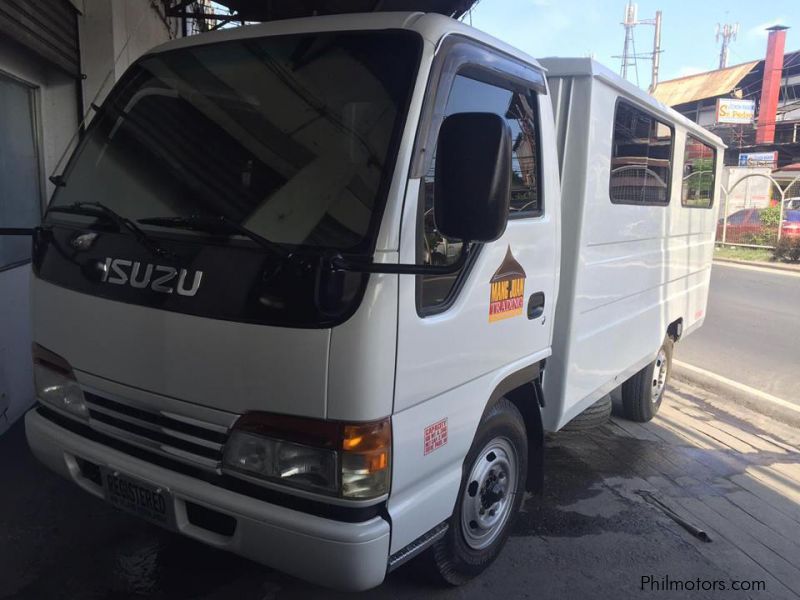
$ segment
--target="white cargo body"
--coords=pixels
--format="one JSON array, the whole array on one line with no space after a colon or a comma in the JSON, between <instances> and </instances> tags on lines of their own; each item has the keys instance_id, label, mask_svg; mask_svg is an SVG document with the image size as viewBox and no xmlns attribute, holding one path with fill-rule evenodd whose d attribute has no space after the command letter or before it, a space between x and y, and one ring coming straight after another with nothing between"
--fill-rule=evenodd
<instances>
[{"instance_id":1,"label":"white cargo body","mask_svg":"<svg viewBox=\"0 0 800 600\"><path fill-rule=\"evenodd\" d=\"M171 41L138 60L114 88L71 158L34 240L32 298L37 407L25 416L29 446L40 460L93 495L184 535L323 585L360 591L380 584L388 572L426 550L445 580L455 585L476 576L499 555L525 492L543 485L544 432L558 430L621 384L626 416L646 422L659 410L675 341L704 322L724 146L716 138L588 59L535 59L456 20L418 12L307 17Z\"/></svg>"},{"instance_id":2,"label":"white cargo body","mask_svg":"<svg viewBox=\"0 0 800 600\"><path fill-rule=\"evenodd\" d=\"M544 383L547 403L543 412L545 427L556 430L652 361L669 325L680 322L683 336L700 327L705 319L719 203L719 193L708 209L689 208L681 202L683 154L687 135L721 149L720 139L672 110L589 58L549 58L539 61L546 70L554 116L561 175L561 271L553 341L553 356L548 362ZM667 205L640 206L610 202L609 195L615 107L622 99L673 126L673 165ZM714 181L721 181L722 159L716 160Z\"/></svg>"}]
</instances>

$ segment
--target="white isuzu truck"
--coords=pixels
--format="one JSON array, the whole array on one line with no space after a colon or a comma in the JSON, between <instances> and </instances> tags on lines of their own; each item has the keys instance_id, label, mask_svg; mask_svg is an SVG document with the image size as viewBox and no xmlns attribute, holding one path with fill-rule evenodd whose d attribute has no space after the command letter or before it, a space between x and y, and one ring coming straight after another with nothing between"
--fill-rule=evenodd
<instances>
[{"instance_id":1,"label":"white isuzu truck","mask_svg":"<svg viewBox=\"0 0 800 600\"><path fill-rule=\"evenodd\" d=\"M543 433L558 430L620 386L626 417L650 420L662 401L674 343L703 323L706 310L723 145L720 140L589 59L534 59L498 40L442 15L392 12L288 20L176 40L154 50L133 64L102 105L62 175L41 225L33 233L32 286L35 379L39 404L25 416L28 443L39 460L98 498L187 536L326 586L356 590L377 586L392 569L424 551L448 583L458 584L482 572L501 551L525 492L542 486Z\"/></svg>"}]
</instances>

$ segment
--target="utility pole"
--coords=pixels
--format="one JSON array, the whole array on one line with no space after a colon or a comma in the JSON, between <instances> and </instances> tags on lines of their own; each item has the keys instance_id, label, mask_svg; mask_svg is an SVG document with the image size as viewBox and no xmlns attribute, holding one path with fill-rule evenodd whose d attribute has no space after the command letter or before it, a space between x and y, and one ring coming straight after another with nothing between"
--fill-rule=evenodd
<instances>
[{"instance_id":1,"label":"utility pole","mask_svg":"<svg viewBox=\"0 0 800 600\"><path fill-rule=\"evenodd\" d=\"M661 10L657 10L655 15L654 24L654 35L652 61L651 82L649 92L653 92L658 82L660 62L661 44L661 34L662 14Z\"/></svg>"},{"instance_id":2,"label":"utility pole","mask_svg":"<svg viewBox=\"0 0 800 600\"><path fill-rule=\"evenodd\" d=\"M653 90L658 82L661 48L661 33L662 13L659 9L653 19L638 19L638 6L632 0L628 0L625 10L625 16L622 24L625 30L625 39L622 55L613 57L621 59L620 75L627 80L629 75L629 71L633 70L636 84L639 85L638 60L640 58L652 61L651 80L649 91ZM634 28L638 25L654 25L653 52L637 53L635 48Z\"/></svg>"},{"instance_id":3,"label":"utility pole","mask_svg":"<svg viewBox=\"0 0 800 600\"><path fill-rule=\"evenodd\" d=\"M736 40L739 29L739 23L722 25L718 23L716 29L716 41L719 42L721 38L722 42L719 63L719 69L723 69L727 67L728 63L728 59L729 45L731 41Z\"/></svg>"}]
</instances>

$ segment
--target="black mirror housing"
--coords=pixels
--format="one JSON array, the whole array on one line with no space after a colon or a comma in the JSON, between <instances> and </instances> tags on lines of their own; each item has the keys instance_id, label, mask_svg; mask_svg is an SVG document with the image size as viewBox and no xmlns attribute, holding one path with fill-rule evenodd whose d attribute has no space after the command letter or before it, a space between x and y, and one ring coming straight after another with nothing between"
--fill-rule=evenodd
<instances>
[{"instance_id":1,"label":"black mirror housing","mask_svg":"<svg viewBox=\"0 0 800 600\"><path fill-rule=\"evenodd\" d=\"M439 135L435 166L434 214L437 229L447 237L476 242L491 242L502 236L507 225L510 197L512 146L510 130L502 117L493 113L459 113L447 117L442 124Z\"/></svg>"}]
</instances>

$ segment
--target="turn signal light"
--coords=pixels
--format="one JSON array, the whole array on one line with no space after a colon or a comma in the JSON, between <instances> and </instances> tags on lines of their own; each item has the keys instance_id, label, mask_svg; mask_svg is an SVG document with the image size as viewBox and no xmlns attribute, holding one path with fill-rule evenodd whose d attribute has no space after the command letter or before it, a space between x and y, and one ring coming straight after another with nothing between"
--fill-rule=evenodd
<instances>
[{"instance_id":1,"label":"turn signal light","mask_svg":"<svg viewBox=\"0 0 800 600\"><path fill-rule=\"evenodd\" d=\"M344 425L342 444L342 496L354 498L368 498L377 495L376 490L388 491L390 474L391 426L388 420L354 425Z\"/></svg>"}]
</instances>

